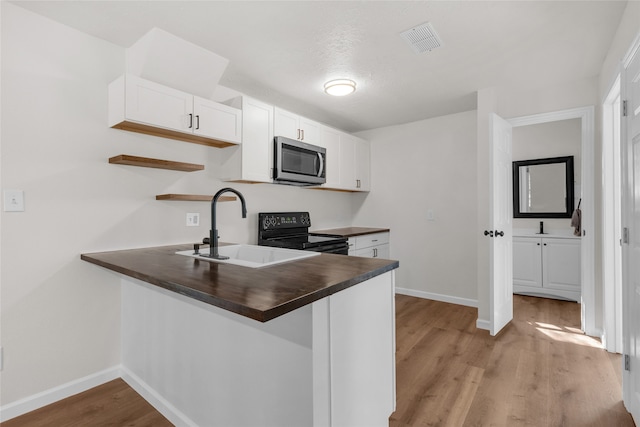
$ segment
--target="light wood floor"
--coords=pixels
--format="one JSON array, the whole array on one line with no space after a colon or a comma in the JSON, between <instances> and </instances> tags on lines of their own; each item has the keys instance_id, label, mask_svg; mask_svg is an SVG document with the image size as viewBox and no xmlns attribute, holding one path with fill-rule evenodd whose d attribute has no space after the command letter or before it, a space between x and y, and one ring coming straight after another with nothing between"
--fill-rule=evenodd
<instances>
[{"instance_id":1,"label":"light wood floor","mask_svg":"<svg viewBox=\"0 0 640 427\"><path fill-rule=\"evenodd\" d=\"M580 304L541 298L514 296L514 320L496 337L491 337L488 332L474 328L478 310L473 308L397 295L397 409L391 418L391 427L410 426L591 426L616 427L635 426L621 401L621 356L608 353L599 347L600 342L580 333Z\"/></svg>"},{"instance_id":2,"label":"light wood floor","mask_svg":"<svg viewBox=\"0 0 640 427\"><path fill-rule=\"evenodd\" d=\"M390 427L421 426L497 426L584 427L588 426L619 427L634 426L632 419L621 403L621 355L613 355L599 348L599 342L580 333L580 308L578 304L539 298L515 296L514 319L496 338L475 327L477 309L405 296L396 295L397 336L397 409L390 419ZM4 423L1 427L79 426L168 426L172 425L121 380L116 380Z\"/></svg>"}]
</instances>

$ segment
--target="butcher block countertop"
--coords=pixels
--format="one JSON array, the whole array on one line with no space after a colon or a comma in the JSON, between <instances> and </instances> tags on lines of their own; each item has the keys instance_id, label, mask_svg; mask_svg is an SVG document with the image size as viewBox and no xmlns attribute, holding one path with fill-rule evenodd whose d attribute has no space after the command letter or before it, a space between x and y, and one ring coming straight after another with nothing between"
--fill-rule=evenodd
<instances>
[{"instance_id":1,"label":"butcher block countertop","mask_svg":"<svg viewBox=\"0 0 640 427\"><path fill-rule=\"evenodd\" d=\"M329 254L324 254L300 260L257 269L200 260L175 254L179 251L192 249L193 245L186 244L148 248L83 254L80 259L111 270L261 322L265 322L391 270L398 268L399 261Z\"/></svg>"},{"instance_id":2,"label":"butcher block countertop","mask_svg":"<svg viewBox=\"0 0 640 427\"><path fill-rule=\"evenodd\" d=\"M356 227L344 227L342 228L329 229L321 230L317 230L312 232L315 233L336 235L344 237L352 237L370 234L380 233L384 232L388 232L391 230L387 228Z\"/></svg>"}]
</instances>

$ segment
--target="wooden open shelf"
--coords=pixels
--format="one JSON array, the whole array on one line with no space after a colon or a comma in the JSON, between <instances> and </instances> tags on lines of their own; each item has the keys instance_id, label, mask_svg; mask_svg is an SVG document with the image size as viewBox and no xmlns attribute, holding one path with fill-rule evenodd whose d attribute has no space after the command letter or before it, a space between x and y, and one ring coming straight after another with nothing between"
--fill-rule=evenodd
<instances>
[{"instance_id":1,"label":"wooden open shelf","mask_svg":"<svg viewBox=\"0 0 640 427\"><path fill-rule=\"evenodd\" d=\"M202 201L211 202L213 198L213 195L202 195L180 194L164 194L160 195L156 195L156 200L181 201ZM234 196L222 196L217 200L220 202L234 201L237 198Z\"/></svg>"},{"instance_id":2,"label":"wooden open shelf","mask_svg":"<svg viewBox=\"0 0 640 427\"><path fill-rule=\"evenodd\" d=\"M134 122L130 122L125 120L111 127L114 128L134 132L172 139L214 147L221 148L236 145L236 144L205 137L198 135L180 132L172 130L159 128Z\"/></svg>"},{"instance_id":3,"label":"wooden open shelf","mask_svg":"<svg viewBox=\"0 0 640 427\"><path fill-rule=\"evenodd\" d=\"M118 164L142 167L165 169L172 170L190 172L202 170L204 169L204 165L180 162L150 158L122 154L110 158L109 163L114 164Z\"/></svg>"}]
</instances>

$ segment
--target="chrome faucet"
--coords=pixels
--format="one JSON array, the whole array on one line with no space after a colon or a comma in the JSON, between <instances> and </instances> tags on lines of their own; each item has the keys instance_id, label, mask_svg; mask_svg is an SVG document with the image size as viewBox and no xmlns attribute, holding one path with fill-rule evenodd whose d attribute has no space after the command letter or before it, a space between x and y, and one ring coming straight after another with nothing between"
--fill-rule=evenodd
<instances>
[{"instance_id":1,"label":"chrome faucet","mask_svg":"<svg viewBox=\"0 0 640 427\"><path fill-rule=\"evenodd\" d=\"M219 255L218 250L218 231L216 227L216 205L219 198L223 193L231 192L237 195L241 201L242 209L242 217L246 219L247 213L245 200L242 194L238 191L232 188L223 188L216 193L213 198L211 204L211 217L210 244L210 252L209 257L211 258L223 260L224 259L228 259L228 257Z\"/></svg>"}]
</instances>

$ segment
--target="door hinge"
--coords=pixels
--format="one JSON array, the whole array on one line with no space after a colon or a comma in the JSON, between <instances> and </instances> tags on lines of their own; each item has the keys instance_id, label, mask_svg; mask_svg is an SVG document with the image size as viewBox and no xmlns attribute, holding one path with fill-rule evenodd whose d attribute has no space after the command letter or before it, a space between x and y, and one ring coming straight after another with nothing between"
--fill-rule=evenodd
<instances>
[{"instance_id":1,"label":"door hinge","mask_svg":"<svg viewBox=\"0 0 640 427\"><path fill-rule=\"evenodd\" d=\"M629 231L628 227L624 227L623 230L622 243L627 244L629 244Z\"/></svg>"},{"instance_id":2,"label":"door hinge","mask_svg":"<svg viewBox=\"0 0 640 427\"><path fill-rule=\"evenodd\" d=\"M625 371L630 371L630 356L627 354L625 354L624 357L624 367Z\"/></svg>"},{"instance_id":3,"label":"door hinge","mask_svg":"<svg viewBox=\"0 0 640 427\"><path fill-rule=\"evenodd\" d=\"M625 117L627 116L627 100L623 100L622 103L622 116Z\"/></svg>"}]
</instances>

